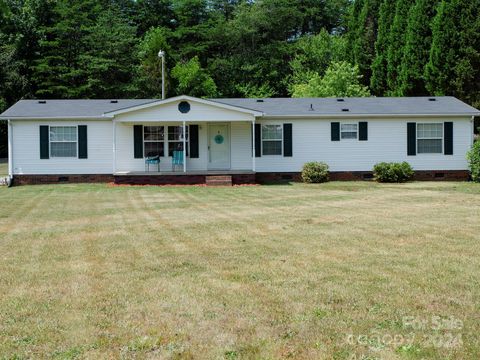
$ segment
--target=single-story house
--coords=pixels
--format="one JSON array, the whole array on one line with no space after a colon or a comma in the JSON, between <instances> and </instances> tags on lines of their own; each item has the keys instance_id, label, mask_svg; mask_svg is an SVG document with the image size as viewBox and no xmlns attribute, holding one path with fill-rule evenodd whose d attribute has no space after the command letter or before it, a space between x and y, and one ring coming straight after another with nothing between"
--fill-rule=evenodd
<instances>
[{"instance_id":1,"label":"single-story house","mask_svg":"<svg viewBox=\"0 0 480 360\"><path fill-rule=\"evenodd\" d=\"M473 117L480 115L478 110L453 97L340 98L201 99L188 96L179 96L163 100L153 99L97 100L21 100L0 115L0 119L8 120L9 172L15 183L46 183L68 181L113 181L117 183L148 184L223 182L244 183L297 178L303 165L310 161L321 161L329 164L332 179L369 179L373 165L381 161L409 162L416 172L417 179L465 179L469 176L466 155L474 140Z\"/></svg>"}]
</instances>

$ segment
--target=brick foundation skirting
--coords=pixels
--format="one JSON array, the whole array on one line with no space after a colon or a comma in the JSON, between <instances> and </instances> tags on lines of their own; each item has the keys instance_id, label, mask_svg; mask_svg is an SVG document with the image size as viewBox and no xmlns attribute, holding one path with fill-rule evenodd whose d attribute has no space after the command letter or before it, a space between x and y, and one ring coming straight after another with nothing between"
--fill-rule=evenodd
<instances>
[{"instance_id":1,"label":"brick foundation skirting","mask_svg":"<svg viewBox=\"0 0 480 360\"><path fill-rule=\"evenodd\" d=\"M105 174L69 174L65 175L14 175L14 185L27 185L46 184L69 183L107 183L113 181L113 175Z\"/></svg>"},{"instance_id":2,"label":"brick foundation skirting","mask_svg":"<svg viewBox=\"0 0 480 360\"><path fill-rule=\"evenodd\" d=\"M66 175L14 175L14 185L52 184L63 183L103 183L114 182L118 184L141 185L191 185L206 184L206 175L123 175L117 176L105 174L95 174L85 175L79 174L73 175L70 174ZM232 185L253 184L258 183L260 184L290 182L301 182L301 176L299 172L269 172L267 173L259 172L250 174L229 174L232 178ZM428 170L424 171L415 171L414 180L421 181L465 181L469 179L469 172L466 170ZM354 172L330 172L330 181L348 181L371 180L373 176L372 172L352 171Z\"/></svg>"},{"instance_id":3,"label":"brick foundation skirting","mask_svg":"<svg viewBox=\"0 0 480 360\"><path fill-rule=\"evenodd\" d=\"M465 181L469 179L469 172L466 170L424 170L415 172L413 179L419 181ZM256 179L259 184L272 183L277 183L294 181L295 182L301 181L301 174L298 172L282 172L272 173L256 173ZM373 180L373 173L370 171L343 171L338 172L330 172L329 175L330 181L350 181Z\"/></svg>"}]
</instances>

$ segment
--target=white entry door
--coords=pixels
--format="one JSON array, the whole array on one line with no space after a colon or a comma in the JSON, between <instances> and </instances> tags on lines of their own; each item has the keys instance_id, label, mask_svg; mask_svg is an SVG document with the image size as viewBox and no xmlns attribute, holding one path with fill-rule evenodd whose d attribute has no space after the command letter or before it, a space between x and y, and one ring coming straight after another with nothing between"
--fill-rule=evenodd
<instances>
[{"instance_id":1,"label":"white entry door","mask_svg":"<svg viewBox=\"0 0 480 360\"><path fill-rule=\"evenodd\" d=\"M208 124L208 137L209 161L208 168L213 170L217 169L221 170L230 169L230 145L229 128L229 124Z\"/></svg>"}]
</instances>

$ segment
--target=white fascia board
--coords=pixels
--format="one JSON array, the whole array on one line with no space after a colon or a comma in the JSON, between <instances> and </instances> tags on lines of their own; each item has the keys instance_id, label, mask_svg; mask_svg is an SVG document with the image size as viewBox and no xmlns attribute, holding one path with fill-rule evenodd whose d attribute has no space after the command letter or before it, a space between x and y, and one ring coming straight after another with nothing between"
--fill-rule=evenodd
<instances>
[{"instance_id":1,"label":"white fascia board","mask_svg":"<svg viewBox=\"0 0 480 360\"><path fill-rule=\"evenodd\" d=\"M258 111L240 107L225 104L217 102L211 100L207 100L184 95L183 95L167 99L155 101L140 105L125 108L105 113L105 115L113 115L113 116L121 114L140 110L160 105L167 104L178 101L189 101L196 102L224 109L250 114L256 116L261 116L264 114Z\"/></svg>"},{"instance_id":2,"label":"white fascia board","mask_svg":"<svg viewBox=\"0 0 480 360\"><path fill-rule=\"evenodd\" d=\"M113 119L113 116L106 115L101 117L97 116L65 116L51 117L53 116L45 117L33 117L25 116L17 117L13 116L4 117L0 117L0 120L13 120L11 121L20 120L74 120L108 120Z\"/></svg>"},{"instance_id":3,"label":"white fascia board","mask_svg":"<svg viewBox=\"0 0 480 360\"><path fill-rule=\"evenodd\" d=\"M447 114L443 113L439 114L355 114L323 114L301 115L270 115L264 116L260 119L270 120L279 119L317 119L348 118L422 118L420 117L430 118L447 117L445 118L457 117L461 117L480 116L480 113L475 115L472 113L463 113L453 114L455 113Z\"/></svg>"}]
</instances>

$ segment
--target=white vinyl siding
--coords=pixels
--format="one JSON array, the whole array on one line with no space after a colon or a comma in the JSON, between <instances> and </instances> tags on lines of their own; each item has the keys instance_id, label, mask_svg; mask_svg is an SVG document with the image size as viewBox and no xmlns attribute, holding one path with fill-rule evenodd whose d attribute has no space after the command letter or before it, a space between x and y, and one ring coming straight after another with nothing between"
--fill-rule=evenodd
<instances>
[{"instance_id":1,"label":"white vinyl siding","mask_svg":"<svg viewBox=\"0 0 480 360\"><path fill-rule=\"evenodd\" d=\"M12 121L13 143L12 149L13 169L13 174L31 174L35 175L50 174L112 174L113 166L112 120L95 121L47 120L34 121L26 120ZM78 127L78 125L86 125L88 128L88 140L87 145L88 159L78 159L78 146L76 147L77 157L50 157L50 159L40 159L40 125L52 127Z\"/></svg>"},{"instance_id":2,"label":"white vinyl siding","mask_svg":"<svg viewBox=\"0 0 480 360\"><path fill-rule=\"evenodd\" d=\"M428 154L443 153L443 123L417 123L417 150L418 154Z\"/></svg>"}]
</instances>

